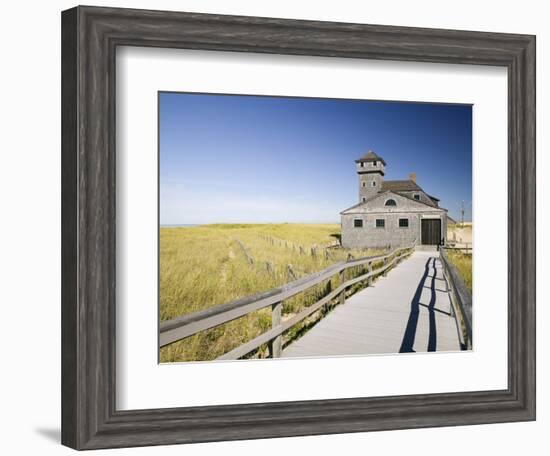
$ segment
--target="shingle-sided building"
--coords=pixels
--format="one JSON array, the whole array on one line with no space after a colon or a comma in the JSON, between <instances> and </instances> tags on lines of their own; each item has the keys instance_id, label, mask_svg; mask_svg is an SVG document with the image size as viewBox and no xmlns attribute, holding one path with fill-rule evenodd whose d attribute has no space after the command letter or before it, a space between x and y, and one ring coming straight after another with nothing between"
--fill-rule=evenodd
<instances>
[{"instance_id":1,"label":"shingle-sided building","mask_svg":"<svg viewBox=\"0 0 550 456\"><path fill-rule=\"evenodd\" d=\"M370 150L366 155L356 161L356 168L359 179L359 203L341 212L341 242L343 247L348 248L397 247L411 244L416 241L416 245L439 245L444 243L447 224L447 210L439 207L439 200L425 192L416 182L416 174L411 174L408 180L384 181L386 161Z\"/></svg>"}]
</instances>

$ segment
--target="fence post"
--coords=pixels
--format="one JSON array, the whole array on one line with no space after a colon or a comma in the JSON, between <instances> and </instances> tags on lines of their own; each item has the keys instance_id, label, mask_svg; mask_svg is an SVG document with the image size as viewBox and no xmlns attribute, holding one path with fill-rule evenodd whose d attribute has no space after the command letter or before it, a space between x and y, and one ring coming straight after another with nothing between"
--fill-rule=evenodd
<instances>
[{"instance_id":1,"label":"fence post","mask_svg":"<svg viewBox=\"0 0 550 456\"><path fill-rule=\"evenodd\" d=\"M273 339L269 344L269 348L270 352L272 358L280 358L282 351L282 333ZM272 305L272 328L274 329L281 325L282 317L282 301L276 303Z\"/></svg>"},{"instance_id":2,"label":"fence post","mask_svg":"<svg viewBox=\"0 0 550 456\"><path fill-rule=\"evenodd\" d=\"M250 266L253 266L254 264L254 259L250 254L248 250L244 244L239 239L235 239L238 244L240 247L248 262Z\"/></svg>"},{"instance_id":3,"label":"fence post","mask_svg":"<svg viewBox=\"0 0 550 456\"><path fill-rule=\"evenodd\" d=\"M388 263L388 257L386 257L383 262L383 266L386 267ZM387 271L389 270L385 269L383 273L384 278L387 274Z\"/></svg>"},{"instance_id":4,"label":"fence post","mask_svg":"<svg viewBox=\"0 0 550 456\"><path fill-rule=\"evenodd\" d=\"M345 302L345 287L341 292L339 296L339 304L344 304ZM339 272L340 284L341 285L344 283L345 279L344 274L345 276L345 270L343 270Z\"/></svg>"},{"instance_id":5,"label":"fence post","mask_svg":"<svg viewBox=\"0 0 550 456\"><path fill-rule=\"evenodd\" d=\"M297 278L297 277L293 269L293 266L290 264L288 264L287 267L287 272L290 277L292 280L296 280Z\"/></svg>"}]
</instances>

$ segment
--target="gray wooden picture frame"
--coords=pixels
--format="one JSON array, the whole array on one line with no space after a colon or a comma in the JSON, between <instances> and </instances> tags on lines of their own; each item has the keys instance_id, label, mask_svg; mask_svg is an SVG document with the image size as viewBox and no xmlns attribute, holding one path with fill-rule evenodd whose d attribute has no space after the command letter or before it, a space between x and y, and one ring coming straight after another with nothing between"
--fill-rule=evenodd
<instances>
[{"instance_id":1,"label":"gray wooden picture frame","mask_svg":"<svg viewBox=\"0 0 550 456\"><path fill-rule=\"evenodd\" d=\"M87 449L247 439L535 420L535 36L382 26L92 7L78 7L62 12L62 443L76 449ZM115 407L115 219L115 51L117 46L138 46L390 60L502 66L508 69L508 257L508 388L503 390L343 399L121 411Z\"/></svg>"}]
</instances>

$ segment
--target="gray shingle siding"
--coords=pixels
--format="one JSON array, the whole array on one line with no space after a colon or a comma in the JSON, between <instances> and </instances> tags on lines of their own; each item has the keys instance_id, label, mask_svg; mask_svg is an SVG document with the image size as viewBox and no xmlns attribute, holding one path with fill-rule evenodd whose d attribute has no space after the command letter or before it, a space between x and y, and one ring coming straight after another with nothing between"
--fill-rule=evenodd
<instances>
[{"instance_id":1,"label":"gray shingle siding","mask_svg":"<svg viewBox=\"0 0 550 456\"><path fill-rule=\"evenodd\" d=\"M394 247L409 245L416 241L417 245L421 243L421 224L420 220L425 217L441 219L441 226L442 234L446 232L446 218L445 214L436 214L432 212L402 213L392 212L380 213L356 214L341 215L342 239L342 246L351 249ZM408 219L408 228L399 227L399 218L404 218ZM376 219L385 219L385 228L376 228ZM363 222L363 227L359 228L354 227L354 219L361 219Z\"/></svg>"}]
</instances>

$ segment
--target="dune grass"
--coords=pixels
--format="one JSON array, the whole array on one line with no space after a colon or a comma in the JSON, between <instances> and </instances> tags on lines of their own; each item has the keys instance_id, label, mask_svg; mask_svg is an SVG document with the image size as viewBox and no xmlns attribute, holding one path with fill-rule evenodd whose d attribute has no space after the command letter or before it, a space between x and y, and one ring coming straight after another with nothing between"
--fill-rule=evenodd
<instances>
[{"instance_id":1,"label":"dune grass","mask_svg":"<svg viewBox=\"0 0 550 456\"><path fill-rule=\"evenodd\" d=\"M471 294L472 292L472 255L468 253L463 253L457 250L453 251L447 251L447 256L450 262L455 266L458 271L460 276L464 282Z\"/></svg>"},{"instance_id":2,"label":"dune grass","mask_svg":"<svg viewBox=\"0 0 550 456\"><path fill-rule=\"evenodd\" d=\"M186 314L198 311L278 286L327 267L335 262L346 260L349 253L357 257L373 255L381 252L373 250L354 251L325 248L338 241L341 226L334 224L268 224L264 225L242 224L221 224L190 227L160 228L160 320L164 321ZM160 362L208 360L214 359L269 329L271 325L271 309L263 309L226 324L200 333L162 348L160 352ZM321 297L332 287L338 286L336 277L284 302L283 309L283 319L288 318ZM289 340L302 332L319 315L313 315L310 319L288 331L284 340ZM253 355L261 358L266 355L267 350L265 346Z\"/></svg>"}]
</instances>

